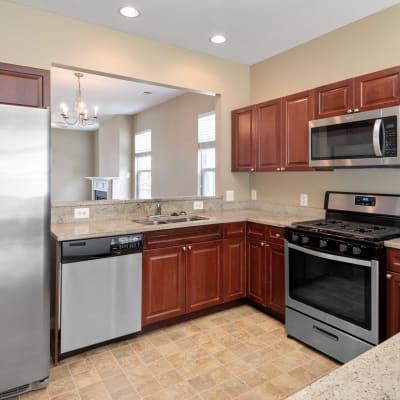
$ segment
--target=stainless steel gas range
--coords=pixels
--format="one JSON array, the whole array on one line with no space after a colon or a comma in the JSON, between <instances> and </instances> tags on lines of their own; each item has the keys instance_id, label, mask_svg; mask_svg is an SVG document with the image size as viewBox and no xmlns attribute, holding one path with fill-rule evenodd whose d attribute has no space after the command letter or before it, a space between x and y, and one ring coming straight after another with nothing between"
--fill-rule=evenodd
<instances>
[{"instance_id":1,"label":"stainless steel gas range","mask_svg":"<svg viewBox=\"0 0 400 400\"><path fill-rule=\"evenodd\" d=\"M341 362L346 362L379 343L384 338L385 300L385 249L382 241L400 236L400 196L394 195L334 192L326 192L325 199L326 219L301 222L286 230L285 255L286 323L286 331L288 335L296 338Z\"/></svg>"}]
</instances>

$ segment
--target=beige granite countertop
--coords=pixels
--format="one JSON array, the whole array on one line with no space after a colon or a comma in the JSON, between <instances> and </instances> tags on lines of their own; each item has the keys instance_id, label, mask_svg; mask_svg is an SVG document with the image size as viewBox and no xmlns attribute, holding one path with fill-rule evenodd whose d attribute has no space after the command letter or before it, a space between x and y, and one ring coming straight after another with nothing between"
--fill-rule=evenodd
<instances>
[{"instance_id":1,"label":"beige granite countertop","mask_svg":"<svg viewBox=\"0 0 400 400\"><path fill-rule=\"evenodd\" d=\"M291 400L400 400L400 333L354 359L317 381L291 396L286 399Z\"/></svg>"},{"instance_id":2,"label":"beige granite countertop","mask_svg":"<svg viewBox=\"0 0 400 400\"><path fill-rule=\"evenodd\" d=\"M396 249L400 249L400 238L396 238L398 239L393 239L385 241L384 244L387 247L395 248ZM400 399L400 394L399 397Z\"/></svg>"},{"instance_id":3,"label":"beige granite countertop","mask_svg":"<svg viewBox=\"0 0 400 400\"><path fill-rule=\"evenodd\" d=\"M282 214L281 215L263 211L241 209L243 210L237 210L204 212L196 214L210 218L206 220L158 225L144 225L134 222L135 218L110 220L100 221L88 221L59 224L53 224L51 228L53 237L59 241L87 238L106 236L120 235L150 231L176 228L243 221L247 221L282 227L290 226L294 222L312 219L308 216Z\"/></svg>"}]
</instances>

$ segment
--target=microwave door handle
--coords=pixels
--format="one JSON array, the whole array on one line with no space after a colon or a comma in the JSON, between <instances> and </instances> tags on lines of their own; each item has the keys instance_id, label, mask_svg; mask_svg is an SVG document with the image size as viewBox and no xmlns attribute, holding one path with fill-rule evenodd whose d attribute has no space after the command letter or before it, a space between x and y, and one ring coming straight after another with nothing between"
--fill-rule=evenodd
<instances>
[{"instance_id":1,"label":"microwave door handle","mask_svg":"<svg viewBox=\"0 0 400 400\"><path fill-rule=\"evenodd\" d=\"M380 140L380 133L382 125L382 119L376 119L374 124L373 131L373 146L374 152L376 157L382 157L381 145Z\"/></svg>"}]
</instances>

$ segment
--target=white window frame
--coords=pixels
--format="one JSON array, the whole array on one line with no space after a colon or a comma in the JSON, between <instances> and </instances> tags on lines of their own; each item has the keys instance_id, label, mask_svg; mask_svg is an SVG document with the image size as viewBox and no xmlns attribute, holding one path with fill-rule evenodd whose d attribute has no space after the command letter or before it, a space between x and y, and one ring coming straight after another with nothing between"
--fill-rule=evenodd
<instances>
[{"instance_id":1,"label":"white window frame","mask_svg":"<svg viewBox=\"0 0 400 400\"><path fill-rule=\"evenodd\" d=\"M141 158L150 157L151 161L152 152L150 147L150 151L142 151L138 153L135 147L134 154L134 164L135 178L134 187L135 199L147 199L151 198L151 193L152 169L142 169L138 170L138 160ZM140 190L139 184L141 180L141 175L146 174L150 174L150 191L147 196L141 197L139 196ZM141 134L148 133L150 134L150 144L151 142L151 136L152 134L151 129L147 129L134 133L134 144L136 144L136 136Z\"/></svg>"}]
</instances>

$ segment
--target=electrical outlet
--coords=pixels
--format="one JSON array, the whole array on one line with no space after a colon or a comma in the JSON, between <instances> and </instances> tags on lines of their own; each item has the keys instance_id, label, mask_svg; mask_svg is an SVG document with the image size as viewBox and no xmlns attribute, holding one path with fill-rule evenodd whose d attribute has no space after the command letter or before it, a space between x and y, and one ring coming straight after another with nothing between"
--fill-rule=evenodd
<instances>
[{"instance_id":1,"label":"electrical outlet","mask_svg":"<svg viewBox=\"0 0 400 400\"><path fill-rule=\"evenodd\" d=\"M196 210L202 210L203 208L203 201L194 201L193 204L193 209Z\"/></svg>"},{"instance_id":2,"label":"electrical outlet","mask_svg":"<svg viewBox=\"0 0 400 400\"><path fill-rule=\"evenodd\" d=\"M226 193L226 201L234 201L234 190L227 190Z\"/></svg>"},{"instance_id":3,"label":"electrical outlet","mask_svg":"<svg viewBox=\"0 0 400 400\"><path fill-rule=\"evenodd\" d=\"M251 189L251 200L257 200L257 190L253 189L252 191Z\"/></svg>"},{"instance_id":4,"label":"electrical outlet","mask_svg":"<svg viewBox=\"0 0 400 400\"><path fill-rule=\"evenodd\" d=\"M308 194L302 193L300 195L300 206L308 206Z\"/></svg>"},{"instance_id":5,"label":"electrical outlet","mask_svg":"<svg viewBox=\"0 0 400 400\"><path fill-rule=\"evenodd\" d=\"M90 215L90 212L88 207L84 208L75 208L74 211L74 218L77 219L88 219Z\"/></svg>"}]
</instances>

